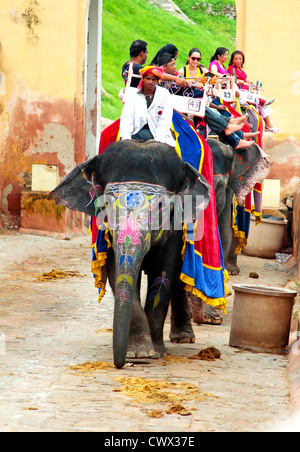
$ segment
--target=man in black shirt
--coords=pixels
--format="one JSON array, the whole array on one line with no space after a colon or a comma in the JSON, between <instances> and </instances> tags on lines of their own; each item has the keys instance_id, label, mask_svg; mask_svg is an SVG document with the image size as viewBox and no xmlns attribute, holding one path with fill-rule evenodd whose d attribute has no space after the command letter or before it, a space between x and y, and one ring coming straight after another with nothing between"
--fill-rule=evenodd
<instances>
[{"instance_id":1,"label":"man in black shirt","mask_svg":"<svg viewBox=\"0 0 300 452\"><path fill-rule=\"evenodd\" d=\"M130 60L123 65L122 70L122 76L126 84L128 76L128 72L130 63L133 63L133 74L138 75L139 77L132 77L131 84L130 86L136 88L139 84L141 78L140 77L140 70L146 62L148 55L147 42L140 40L136 40L131 44L130 51Z\"/></svg>"}]
</instances>

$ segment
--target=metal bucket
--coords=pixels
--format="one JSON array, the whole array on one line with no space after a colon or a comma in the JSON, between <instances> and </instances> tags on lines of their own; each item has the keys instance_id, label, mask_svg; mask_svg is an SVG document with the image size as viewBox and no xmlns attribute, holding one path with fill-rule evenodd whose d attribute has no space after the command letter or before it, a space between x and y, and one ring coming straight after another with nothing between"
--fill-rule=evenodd
<instances>
[{"instance_id":1,"label":"metal bucket","mask_svg":"<svg viewBox=\"0 0 300 452\"><path fill-rule=\"evenodd\" d=\"M237 285L233 285L233 289L235 290L232 321L229 345L234 347L238 347L255 351L280 354L284 353L289 342L289 338L292 314L297 292L281 288L277 288L265 286Z\"/></svg>"}]
</instances>

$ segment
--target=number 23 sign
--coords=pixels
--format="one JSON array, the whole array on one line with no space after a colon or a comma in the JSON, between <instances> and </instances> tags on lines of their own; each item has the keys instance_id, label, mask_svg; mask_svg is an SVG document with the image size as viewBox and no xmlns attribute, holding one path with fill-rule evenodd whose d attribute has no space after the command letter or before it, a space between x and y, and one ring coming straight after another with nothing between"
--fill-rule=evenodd
<instances>
[{"instance_id":1,"label":"number 23 sign","mask_svg":"<svg viewBox=\"0 0 300 452\"><path fill-rule=\"evenodd\" d=\"M213 92L214 95L218 97L227 102L234 102L235 100L235 92L234 90L226 89L214 89Z\"/></svg>"}]
</instances>

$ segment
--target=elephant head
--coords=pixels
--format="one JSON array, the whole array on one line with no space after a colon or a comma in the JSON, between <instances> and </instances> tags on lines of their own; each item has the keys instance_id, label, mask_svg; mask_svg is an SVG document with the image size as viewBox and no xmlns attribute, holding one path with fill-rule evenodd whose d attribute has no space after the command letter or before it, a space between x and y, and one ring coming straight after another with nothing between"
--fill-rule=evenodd
<instances>
[{"instance_id":1,"label":"elephant head","mask_svg":"<svg viewBox=\"0 0 300 452\"><path fill-rule=\"evenodd\" d=\"M269 175L271 168L271 164L266 158L266 156L256 144L246 148L241 148L237 151L226 145L214 139L209 139L207 141L213 153L215 184L218 178L224 182L227 188L231 188L236 196L239 205L243 206L245 202L246 197L257 183L262 183L265 178Z\"/></svg>"},{"instance_id":2,"label":"elephant head","mask_svg":"<svg viewBox=\"0 0 300 452\"><path fill-rule=\"evenodd\" d=\"M227 261L230 251L233 238L232 223L232 208L233 194L235 195L240 206L244 206L246 196L250 193L256 183L261 183L267 177L270 172L271 164L266 158L266 154L255 144L247 148L241 148L236 151L230 146L224 144L214 139L207 140L213 154L214 178L216 205L219 228L221 239L225 264L227 266ZM235 265L235 271L239 269Z\"/></svg>"},{"instance_id":3,"label":"elephant head","mask_svg":"<svg viewBox=\"0 0 300 452\"><path fill-rule=\"evenodd\" d=\"M182 222L193 222L209 204L209 186L205 179L194 169L178 157L174 149L166 145L152 141L143 144L132 141L123 141L114 144L108 148L104 154L97 156L75 168L52 193L55 197L57 203L99 218L102 223L104 219L110 231L115 259L115 278L113 290L115 295L114 326L113 344L115 365L119 368L125 364L129 332L132 304L134 298L143 260L152 246L162 240L175 229L182 228Z\"/></svg>"}]
</instances>

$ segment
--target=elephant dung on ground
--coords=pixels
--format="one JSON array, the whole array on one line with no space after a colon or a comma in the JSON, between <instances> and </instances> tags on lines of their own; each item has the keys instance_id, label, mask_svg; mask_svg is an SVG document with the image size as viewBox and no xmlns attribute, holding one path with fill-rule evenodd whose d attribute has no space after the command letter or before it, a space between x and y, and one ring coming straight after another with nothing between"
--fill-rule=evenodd
<instances>
[{"instance_id":1,"label":"elephant dung on ground","mask_svg":"<svg viewBox=\"0 0 300 452\"><path fill-rule=\"evenodd\" d=\"M108 251L106 265L109 281L115 296L113 343L114 363L117 368L123 367L127 357L159 357L164 355L163 328L171 298L172 310L171 340L177 342L194 342L195 338L192 328L189 307L184 286L180 279L182 263L181 253L183 241L182 223L194 221L209 204L210 188L207 182L195 169L180 159L173 148L152 140L142 144L131 140L114 143L102 154L76 167L52 193L55 197L57 203L93 216L101 217L108 223L111 245ZM148 291L144 310L141 304L140 295L141 273L143 269L148 277Z\"/></svg>"}]
</instances>

